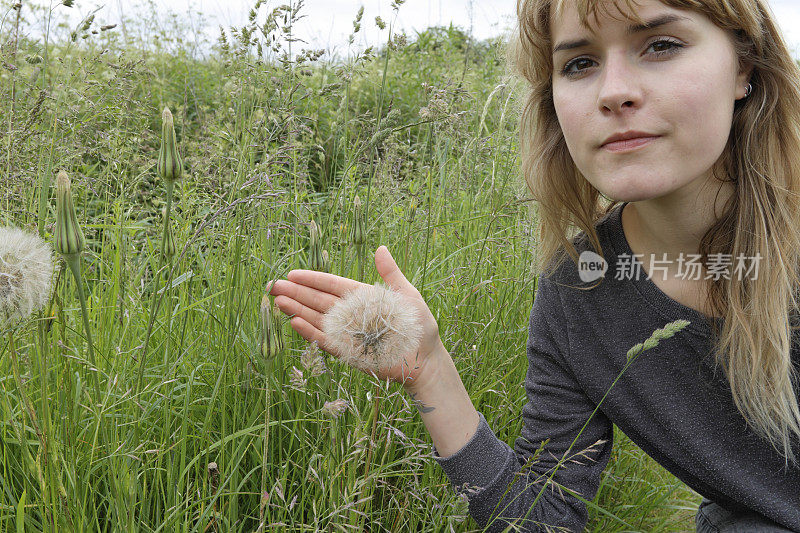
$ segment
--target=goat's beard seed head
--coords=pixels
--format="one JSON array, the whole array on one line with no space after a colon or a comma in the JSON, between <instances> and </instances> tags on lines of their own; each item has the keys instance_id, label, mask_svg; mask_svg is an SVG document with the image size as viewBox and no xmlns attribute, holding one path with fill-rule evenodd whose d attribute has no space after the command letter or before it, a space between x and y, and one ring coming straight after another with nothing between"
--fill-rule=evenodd
<instances>
[{"instance_id":1,"label":"goat's beard seed head","mask_svg":"<svg viewBox=\"0 0 800 533\"><path fill-rule=\"evenodd\" d=\"M28 318L30 314L42 308L47 302L52 281L53 269L52 248L36 235L14 228L0 227L0 328Z\"/></svg>"},{"instance_id":2,"label":"goat's beard seed head","mask_svg":"<svg viewBox=\"0 0 800 533\"><path fill-rule=\"evenodd\" d=\"M407 354L417 352L422 335L419 311L397 291L378 282L373 285L362 286L346 294L324 314L322 321L322 328L330 343L340 354L340 360L361 370L377 372L391 368L402 362Z\"/></svg>"}]
</instances>

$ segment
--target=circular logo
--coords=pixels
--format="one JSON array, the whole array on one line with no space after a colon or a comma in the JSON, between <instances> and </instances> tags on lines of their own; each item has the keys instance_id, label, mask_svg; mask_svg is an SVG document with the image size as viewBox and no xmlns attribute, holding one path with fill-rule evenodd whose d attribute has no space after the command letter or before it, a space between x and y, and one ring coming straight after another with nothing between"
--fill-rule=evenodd
<instances>
[{"instance_id":1,"label":"circular logo","mask_svg":"<svg viewBox=\"0 0 800 533\"><path fill-rule=\"evenodd\" d=\"M584 282L590 282L595 281L603 277L608 268L608 264L603 257L594 252L588 250L583 252L579 255L578 270L580 279Z\"/></svg>"}]
</instances>

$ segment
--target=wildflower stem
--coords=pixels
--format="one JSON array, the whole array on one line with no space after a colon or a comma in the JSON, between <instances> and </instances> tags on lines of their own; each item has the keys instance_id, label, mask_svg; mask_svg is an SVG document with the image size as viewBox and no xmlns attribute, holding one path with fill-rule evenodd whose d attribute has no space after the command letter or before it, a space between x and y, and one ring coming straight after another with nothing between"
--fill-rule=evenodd
<instances>
[{"instance_id":1,"label":"wildflower stem","mask_svg":"<svg viewBox=\"0 0 800 533\"><path fill-rule=\"evenodd\" d=\"M267 490L267 473L269 462L268 446L271 396L271 361L267 361L266 366L265 393L264 424L264 438L262 462L262 467L261 490L262 500L259 509L259 526L262 531L265 518L264 513L265 511L263 499L263 492Z\"/></svg>"},{"instance_id":2,"label":"wildflower stem","mask_svg":"<svg viewBox=\"0 0 800 533\"><path fill-rule=\"evenodd\" d=\"M135 393L140 391L147 351L154 324L157 307L157 298L158 294L157 287L159 274L164 266L166 241L174 187L174 180L166 180L167 201L163 227L159 258L159 265L156 273L153 277L154 286L152 292L149 316L148 326L143 344L139 362L139 370L137 378ZM171 284L171 279L167 279L167 285Z\"/></svg>"},{"instance_id":3,"label":"wildflower stem","mask_svg":"<svg viewBox=\"0 0 800 533\"><path fill-rule=\"evenodd\" d=\"M371 423L371 436L368 445L368 450L365 465L365 469L364 478L367 482L366 488L369 494L372 490L372 484L369 480L369 471L370 469L376 433L378 416L381 396L380 393L380 386L376 383L374 394L373 417ZM362 505L366 506L368 500L365 500ZM362 507L361 511L366 511Z\"/></svg>"},{"instance_id":4,"label":"wildflower stem","mask_svg":"<svg viewBox=\"0 0 800 533\"><path fill-rule=\"evenodd\" d=\"M88 314L85 295L82 282L81 271L80 254L73 254L63 256L72 273L76 283L85 333L86 337L90 363L92 367L90 371L93 378L93 382L98 402L100 398L100 391L99 380L97 376L98 368L96 362L92 337L88 318Z\"/></svg>"},{"instance_id":5,"label":"wildflower stem","mask_svg":"<svg viewBox=\"0 0 800 533\"><path fill-rule=\"evenodd\" d=\"M35 411L32 404L25 391L25 388L20 376L18 358L14 342L13 331L8 331L9 343L9 350L12 361L12 369L14 380L23 402L25 408L31 421L31 424L35 431L41 442L43 442L43 437L39 427Z\"/></svg>"},{"instance_id":6,"label":"wildflower stem","mask_svg":"<svg viewBox=\"0 0 800 533\"><path fill-rule=\"evenodd\" d=\"M358 281L364 283L364 246L365 245L361 244L356 245L356 250L358 266Z\"/></svg>"}]
</instances>

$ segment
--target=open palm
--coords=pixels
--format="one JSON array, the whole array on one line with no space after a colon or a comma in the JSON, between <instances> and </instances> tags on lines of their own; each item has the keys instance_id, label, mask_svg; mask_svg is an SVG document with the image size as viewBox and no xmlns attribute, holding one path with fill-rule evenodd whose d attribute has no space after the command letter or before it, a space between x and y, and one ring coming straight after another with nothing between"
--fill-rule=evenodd
<instances>
[{"instance_id":1,"label":"open palm","mask_svg":"<svg viewBox=\"0 0 800 533\"><path fill-rule=\"evenodd\" d=\"M342 356L331 344L322 329L322 316L348 292L368 284L335 275L311 270L291 270L287 276L287 280L275 280L268 292L275 297L275 303L282 312L292 316L290 326L308 342L316 341L321 349L338 358ZM433 367L431 363L437 348L441 343L437 323L418 290L405 278L386 247L381 245L375 253L375 260L377 271L386 284L397 291L406 301L417 309L421 318L422 335L418 350L405 355L402 362L388 369L383 369L375 375L379 378L406 384L418 383L421 377L430 373Z\"/></svg>"}]
</instances>

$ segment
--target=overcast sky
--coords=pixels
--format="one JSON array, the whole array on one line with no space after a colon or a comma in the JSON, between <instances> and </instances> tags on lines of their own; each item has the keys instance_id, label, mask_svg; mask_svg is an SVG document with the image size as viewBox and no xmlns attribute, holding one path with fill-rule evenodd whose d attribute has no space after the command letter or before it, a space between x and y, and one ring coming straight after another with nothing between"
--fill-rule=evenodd
<instances>
[{"instance_id":1,"label":"overcast sky","mask_svg":"<svg viewBox=\"0 0 800 533\"><path fill-rule=\"evenodd\" d=\"M296 25L296 36L309 43L300 47L321 48L347 56L347 37L352 31L352 23L360 6L365 6L361 35L357 36L355 44L359 49L386 41L389 29L379 31L374 22L376 16L380 16L388 23L394 19L390 0L306 0L300 14L306 16ZM396 28L403 29L410 35L429 26L453 24L472 31L476 38L481 39L500 34L504 29L513 25L517 0L408 0L400 7L396 21ZM219 34L218 24L228 27L232 25L240 26L246 22L248 13L256 0L151 0L161 9L182 13L191 5L193 11L202 12L209 24L209 41ZM800 58L800 0L768 0L789 47L796 58ZM143 0L76 0L73 15L86 14L98 6L104 6L95 19L101 23L112 24L118 20L120 11L134 17ZM290 0L266 1L259 20L263 21L265 11Z\"/></svg>"}]
</instances>

